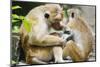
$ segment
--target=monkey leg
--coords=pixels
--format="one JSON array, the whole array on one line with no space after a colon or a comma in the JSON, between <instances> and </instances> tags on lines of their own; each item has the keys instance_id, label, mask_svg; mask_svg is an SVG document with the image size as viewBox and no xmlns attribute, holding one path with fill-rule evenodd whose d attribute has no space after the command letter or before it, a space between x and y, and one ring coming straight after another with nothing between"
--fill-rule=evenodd
<instances>
[{"instance_id":1,"label":"monkey leg","mask_svg":"<svg viewBox=\"0 0 100 67\"><path fill-rule=\"evenodd\" d=\"M38 59L38 58L35 57L33 58L32 59L33 64L47 64L47 63L43 61Z\"/></svg>"},{"instance_id":2,"label":"monkey leg","mask_svg":"<svg viewBox=\"0 0 100 67\"><path fill-rule=\"evenodd\" d=\"M31 57L30 56L26 57L26 63L29 64L47 64L47 63L35 57Z\"/></svg>"},{"instance_id":3,"label":"monkey leg","mask_svg":"<svg viewBox=\"0 0 100 67\"><path fill-rule=\"evenodd\" d=\"M73 61L85 61L87 58L87 56L85 56L85 52L81 50L80 49L76 44L74 41L71 40L67 42L65 48L63 50L63 56L64 58L68 56L70 56L71 57Z\"/></svg>"},{"instance_id":4,"label":"monkey leg","mask_svg":"<svg viewBox=\"0 0 100 67\"><path fill-rule=\"evenodd\" d=\"M64 62L63 58L62 54L63 56L63 52L62 47L58 46L57 47L53 47L53 54L55 59L55 63L59 63Z\"/></svg>"},{"instance_id":5,"label":"monkey leg","mask_svg":"<svg viewBox=\"0 0 100 67\"><path fill-rule=\"evenodd\" d=\"M36 57L35 56L31 56L32 52L30 49L26 55L26 63L29 64L46 64L48 63L44 62Z\"/></svg>"}]
</instances>

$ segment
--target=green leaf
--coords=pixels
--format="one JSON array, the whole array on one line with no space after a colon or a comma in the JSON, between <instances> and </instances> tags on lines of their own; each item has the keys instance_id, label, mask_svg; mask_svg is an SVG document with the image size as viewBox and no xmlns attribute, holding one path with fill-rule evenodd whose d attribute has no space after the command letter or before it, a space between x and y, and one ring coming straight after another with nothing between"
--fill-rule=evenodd
<instances>
[{"instance_id":1,"label":"green leaf","mask_svg":"<svg viewBox=\"0 0 100 67\"><path fill-rule=\"evenodd\" d=\"M16 63L13 59L11 63L13 64L17 64Z\"/></svg>"},{"instance_id":2,"label":"green leaf","mask_svg":"<svg viewBox=\"0 0 100 67\"><path fill-rule=\"evenodd\" d=\"M11 31L14 33L18 33L19 31L19 30L18 26L14 26L14 29Z\"/></svg>"},{"instance_id":3,"label":"green leaf","mask_svg":"<svg viewBox=\"0 0 100 67\"><path fill-rule=\"evenodd\" d=\"M21 18L16 14L12 14L12 18L19 19Z\"/></svg>"},{"instance_id":4,"label":"green leaf","mask_svg":"<svg viewBox=\"0 0 100 67\"><path fill-rule=\"evenodd\" d=\"M28 19L24 18L23 23L24 26L28 33L29 31L30 33L31 27L31 23L29 23Z\"/></svg>"},{"instance_id":5,"label":"green leaf","mask_svg":"<svg viewBox=\"0 0 100 67\"><path fill-rule=\"evenodd\" d=\"M22 20L24 20L25 17L24 16L20 16L18 17Z\"/></svg>"},{"instance_id":6,"label":"green leaf","mask_svg":"<svg viewBox=\"0 0 100 67\"><path fill-rule=\"evenodd\" d=\"M13 6L12 9L13 10L21 8L20 6Z\"/></svg>"},{"instance_id":7,"label":"green leaf","mask_svg":"<svg viewBox=\"0 0 100 67\"><path fill-rule=\"evenodd\" d=\"M20 20L16 20L12 19L12 23L18 22Z\"/></svg>"}]
</instances>

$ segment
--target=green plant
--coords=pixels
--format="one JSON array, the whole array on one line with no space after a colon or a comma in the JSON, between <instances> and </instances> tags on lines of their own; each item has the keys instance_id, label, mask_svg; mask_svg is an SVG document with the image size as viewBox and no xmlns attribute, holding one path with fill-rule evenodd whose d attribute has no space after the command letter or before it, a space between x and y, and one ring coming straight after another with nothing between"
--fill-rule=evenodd
<instances>
[{"instance_id":1,"label":"green plant","mask_svg":"<svg viewBox=\"0 0 100 67\"><path fill-rule=\"evenodd\" d=\"M12 14L12 26L14 23L18 23L23 22L24 26L29 33L30 31L31 25L27 19L23 16L20 16L16 14ZM18 33L19 31L19 29L20 27L16 25L14 25L12 31L14 33ZM12 10L21 9L21 7L19 6L14 6L13 5Z\"/></svg>"},{"instance_id":2,"label":"green plant","mask_svg":"<svg viewBox=\"0 0 100 67\"><path fill-rule=\"evenodd\" d=\"M20 16L16 14L12 13L11 15L12 19L11 17L12 25L12 33L19 33L19 28L21 27L17 24L21 24L21 22L22 22L27 31L30 32L31 25L28 20L28 19L25 18L25 16ZM16 64L19 62L18 58L19 60L18 53L17 51L19 50L15 48L18 47L15 45L19 45L17 43L18 40L16 41L17 38L16 37L14 38L13 36L17 36L13 34L12 36L13 41L12 44L12 57L11 64ZM21 7L17 5L16 6L12 6L12 10L15 11L19 9L21 9Z\"/></svg>"}]
</instances>

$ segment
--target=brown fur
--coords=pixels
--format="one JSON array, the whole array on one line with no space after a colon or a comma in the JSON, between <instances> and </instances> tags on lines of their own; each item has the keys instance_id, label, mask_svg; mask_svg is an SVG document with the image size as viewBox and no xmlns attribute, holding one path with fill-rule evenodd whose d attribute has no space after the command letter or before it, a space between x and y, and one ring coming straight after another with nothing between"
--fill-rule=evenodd
<instances>
[{"instance_id":1,"label":"brown fur","mask_svg":"<svg viewBox=\"0 0 100 67\"><path fill-rule=\"evenodd\" d=\"M86 61L88 57L90 52L92 51L92 47L93 43L94 42L92 33L89 26L88 27L88 23L87 25L84 20L82 18L81 19L79 15L78 15L73 18L69 19L69 22L67 24L67 28L73 31L77 31L78 32L74 32L74 41L70 41L66 43L66 47L65 47L64 51L63 55L64 53L64 57L69 56L74 60L72 61ZM74 11L72 8L71 12L72 10L72 13L76 13L74 8ZM82 47L80 47L77 45L78 44ZM77 38L78 37L80 36L80 38L78 38L78 41ZM81 43L78 43L79 40ZM75 35L77 34L77 36Z\"/></svg>"},{"instance_id":2,"label":"brown fur","mask_svg":"<svg viewBox=\"0 0 100 67\"><path fill-rule=\"evenodd\" d=\"M26 63L29 64L45 64L53 58L54 57L55 59L56 57L55 62L61 62L62 60L62 49L63 41L60 37L52 35L51 34L50 36L48 31L49 31L53 22L54 24L57 20L58 24L62 19L62 16L61 11L63 10L59 10L62 8L59 5L55 4L45 4L47 5L42 5L37 7L33 9L27 14L26 19L27 19L30 21L28 22L32 24L31 30L32 31L28 32L27 31L22 23L20 30L20 35L21 39L22 47L25 53ZM43 13L44 15L47 10L47 12L49 11L48 15L49 14L50 15L48 19L44 18ZM61 13L59 13L57 15L57 11ZM59 51L57 52L55 54L55 51ZM41 27L42 25L42 29ZM41 31L42 30L44 31Z\"/></svg>"}]
</instances>

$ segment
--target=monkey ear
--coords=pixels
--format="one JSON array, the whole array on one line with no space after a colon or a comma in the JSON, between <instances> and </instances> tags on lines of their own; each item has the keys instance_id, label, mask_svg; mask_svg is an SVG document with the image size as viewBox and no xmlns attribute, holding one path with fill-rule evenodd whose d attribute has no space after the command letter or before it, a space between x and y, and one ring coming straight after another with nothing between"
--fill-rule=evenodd
<instances>
[{"instance_id":1,"label":"monkey ear","mask_svg":"<svg viewBox=\"0 0 100 67\"><path fill-rule=\"evenodd\" d=\"M61 8L62 10L64 6L63 4L59 4Z\"/></svg>"},{"instance_id":2,"label":"monkey ear","mask_svg":"<svg viewBox=\"0 0 100 67\"><path fill-rule=\"evenodd\" d=\"M63 5L59 5L61 6L61 10L65 9L64 8L64 6Z\"/></svg>"}]
</instances>

